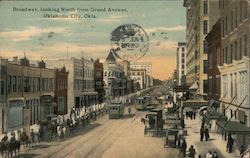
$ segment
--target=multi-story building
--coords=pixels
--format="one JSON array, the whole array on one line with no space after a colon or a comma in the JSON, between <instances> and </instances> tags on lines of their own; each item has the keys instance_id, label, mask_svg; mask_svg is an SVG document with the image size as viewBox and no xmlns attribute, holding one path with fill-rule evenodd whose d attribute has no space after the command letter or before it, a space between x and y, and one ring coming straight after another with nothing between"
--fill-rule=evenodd
<instances>
[{"instance_id":1,"label":"multi-story building","mask_svg":"<svg viewBox=\"0 0 250 158\"><path fill-rule=\"evenodd\" d=\"M55 84L55 95L54 100L55 98L56 106L54 108L54 113L58 115L64 115L68 113L67 108L67 98L68 76L69 72L66 71L65 67L64 67L60 69L58 67L55 71L55 77L56 75Z\"/></svg>"},{"instance_id":2,"label":"multi-story building","mask_svg":"<svg viewBox=\"0 0 250 158\"><path fill-rule=\"evenodd\" d=\"M152 65L151 63L143 62L133 62L130 64L130 68L134 69L138 69L140 70L144 69L146 70L147 78L147 82L146 86L147 88L153 86L153 82L152 71Z\"/></svg>"},{"instance_id":3,"label":"multi-story building","mask_svg":"<svg viewBox=\"0 0 250 158\"><path fill-rule=\"evenodd\" d=\"M208 50L208 46L205 37L211 29L216 22L220 16L219 1L199 0L184 0L184 7L186 7L186 27L187 25L186 34L186 38L187 44L186 42L187 52L187 72L186 79L188 85L192 85L198 81L199 88L198 90L201 95L207 94L208 86L207 74L208 68L207 54Z\"/></svg>"},{"instance_id":4,"label":"multi-story building","mask_svg":"<svg viewBox=\"0 0 250 158\"><path fill-rule=\"evenodd\" d=\"M177 61L177 85L185 85L186 71L186 43L184 42L178 42L177 53L176 51L177 55L177 59L176 57Z\"/></svg>"},{"instance_id":5,"label":"multi-story building","mask_svg":"<svg viewBox=\"0 0 250 158\"><path fill-rule=\"evenodd\" d=\"M222 66L219 66L219 70L221 74L221 101L222 99L221 108L221 112L230 120L227 124L235 123L233 124L238 126L243 127L243 125L250 127L250 102L249 104L250 96L250 43L249 45L250 37L250 0L242 0L238 1L220 1L221 15L221 34L222 38L221 42L222 56ZM244 133L234 133L235 139L237 140L236 145L248 145L250 141L246 138ZM234 130L238 128L235 125L235 129L230 129L228 130ZM232 104L228 103L232 102Z\"/></svg>"},{"instance_id":6,"label":"multi-story building","mask_svg":"<svg viewBox=\"0 0 250 158\"><path fill-rule=\"evenodd\" d=\"M219 19L207 36L206 38L208 45L208 81L209 85L208 94L209 99L219 100L220 96L220 86L221 88L220 79L220 73L218 67L219 65L220 67L222 63L221 56L222 56L221 49L221 20Z\"/></svg>"},{"instance_id":7,"label":"multi-story building","mask_svg":"<svg viewBox=\"0 0 250 158\"><path fill-rule=\"evenodd\" d=\"M130 74L131 79L135 80L133 81L139 83L139 90L144 89L147 87L147 82L148 84L147 80L148 78L147 73L145 69L132 69L130 70L131 76Z\"/></svg>"},{"instance_id":8,"label":"multi-story building","mask_svg":"<svg viewBox=\"0 0 250 158\"><path fill-rule=\"evenodd\" d=\"M98 103L102 103L104 101L105 93L104 89L103 76L103 63L100 63L99 59L97 59L94 64L94 77L95 91L97 91L98 95Z\"/></svg>"},{"instance_id":9,"label":"multi-story building","mask_svg":"<svg viewBox=\"0 0 250 158\"><path fill-rule=\"evenodd\" d=\"M45 118L46 116L54 113L53 108L55 104L53 100L54 95L54 91L55 73L53 69L48 69L43 61L38 62L38 66L31 65L29 61L26 57L19 60L16 56L13 61L10 61L1 59L2 65L1 72L3 76L6 76L6 84L1 86L1 90L6 97L5 102L5 106L2 107L2 132L7 132L12 129L27 128L32 125ZM5 82L1 82L2 84Z\"/></svg>"},{"instance_id":10,"label":"multi-story building","mask_svg":"<svg viewBox=\"0 0 250 158\"><path fill-rule=\"evenodd\" d=\"M7 80L6 82L7 76L7 59L4 59L0 57L0 114L1 112L0 119L0 134L6 132L7 128L7 122L6 124L7 116L6 114L7 110Z\"/></svg>"},{"instance_id":11,"label":"multi-story building","mask_svg":"<svg viewBox=\"0 0 250 158\"><path fill-rule=\"evenodd\" d=\"M122 66L117 64L116 62L116 58L113 51L115 50L110 50L110 52L108 55L104 64L104 76L103 78L104 82L104 86L106 97L110 97L115 98L120 97L126 95L127 82L127 78L125 75L124 70Z\"/></svg>"},{"instance_id":12,"label":"multi-story building","mask_svg":"<svg viewBox=\"0 0 250 158\"><path fill-rule=\"evenodd\" d=\"M94 62L89 60L84 59L70 58L72 59L68 59L50 60L46 61L48 67L54 68L61 67L65 66L66 70L70 73L68 74L67 95L67 111L69 114L72 110L72 108L77 108L77 109L90 106L91 105L95 103L97 97L97 93L94 88Z\"/></svg>"}]
</instances>

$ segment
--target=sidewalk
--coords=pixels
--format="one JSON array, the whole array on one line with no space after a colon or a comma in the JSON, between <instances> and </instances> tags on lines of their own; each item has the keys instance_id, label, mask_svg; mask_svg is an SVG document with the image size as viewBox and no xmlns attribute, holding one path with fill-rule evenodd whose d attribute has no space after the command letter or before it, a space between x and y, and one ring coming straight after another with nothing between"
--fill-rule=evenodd
<instances>
[{"instance_id":1,"label":"sidewalk","mask_svg":"<svg viewBox=\"0 0 250 158\"><path fill-rule=\"evenodd\" d=\"M221 135L220 135L217 133L211 133L210 131L210 137L208 141L205 141L205 138L201 143L200 138L200 133L201 121L199 117L198 116L195 120L185 119L186 128L187 130L187 134L188 134L186 138L187 146L187 151L191 145L193 145L196 151L196 156L197 158L199 154L200 155L202 156L208 153L208 151L214 152L215 150L217 153L219 158L236 158L240 157L240 154L238 150L233 152L234 153L228 153L226 150L226 144L227 142L222 139Z\"/></svg>"}]
</instances>

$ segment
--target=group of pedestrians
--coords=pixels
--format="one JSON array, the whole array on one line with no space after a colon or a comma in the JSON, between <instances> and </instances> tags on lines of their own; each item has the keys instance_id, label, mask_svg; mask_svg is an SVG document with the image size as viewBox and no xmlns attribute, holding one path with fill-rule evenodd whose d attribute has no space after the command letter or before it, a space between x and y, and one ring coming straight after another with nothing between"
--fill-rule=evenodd
<instances>
[{"instance_id":1,"label":"group of pedestrians","mask_svg":"<svg viewBox=\"0 0 250 158\"><path fill-rule=\"evenodd\" d=\"M192 121L192 119L196 119L196 116L197 112L193 110L189 110L191 111L186 111L186 119L190 118Z\"/></svg>"},{"instance_id":2,"label":"group of pedestrians","mask_svg":"<svg viewBox=\"0 0 250 158\"><path fill-rule=\"evenodd\" d=\"M207 126L204 127L203 125L200 129L200 141L203 141L205 135L205 141L208 141L209 137L209 130Z\"/></svg>"}]
</instances>

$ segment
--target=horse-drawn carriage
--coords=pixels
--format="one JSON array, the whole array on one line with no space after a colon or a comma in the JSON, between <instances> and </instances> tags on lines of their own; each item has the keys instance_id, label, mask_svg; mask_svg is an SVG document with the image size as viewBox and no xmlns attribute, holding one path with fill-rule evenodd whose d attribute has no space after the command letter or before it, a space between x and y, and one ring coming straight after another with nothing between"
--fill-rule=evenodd
<instances>
[{"instance_id":1,"label":"horse-drawn carriage","mask_svg":"<svg viewBox=\"0 0 250 158\"><path fill-rule=\"evenodd\" d=\"M154 109L150 110L150 113L146 114L145 118L146 122L145 124L144 135L146 135L150 133L154 135L152 136L160 135L163 131L164 133L163 128L162 111L161 109Z\"/></svg>"}]
</instances>

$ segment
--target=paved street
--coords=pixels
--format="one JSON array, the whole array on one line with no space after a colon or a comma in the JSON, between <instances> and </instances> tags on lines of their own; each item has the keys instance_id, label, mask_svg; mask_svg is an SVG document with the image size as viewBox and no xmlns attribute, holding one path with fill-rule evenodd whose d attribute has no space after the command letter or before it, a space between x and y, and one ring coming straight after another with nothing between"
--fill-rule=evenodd
<instances>
[{"instance_id":1,"label":"paved street","mask_svg":"<svg viewBox=\"0 0 250 158\"><path fill-rule=\"evenodd\" d=\"M151 137L149 136L144 137L144 126L141 122L141 117L143 117L146 112L135 112L135 110L131 110L134 115L129 116L126 113L123 119L115 120L108 120L108 114L87 126L77 131L72 138L67 138L66 140L48 143L42 143L37 146L29 151L22 153L21 157L51 157L55 158L68 157L82 157L97 158L101 157L106 158L167 158L174 158L178 154L178 150L170 148L164 148L164 138ZM127 113L127 110L124 111Z\"/></svg>"}]
</instances>

